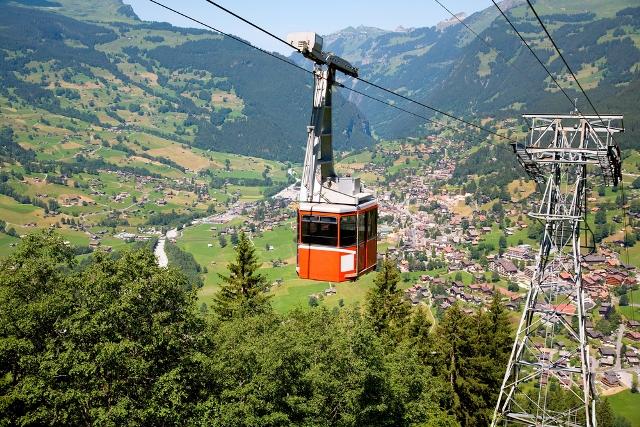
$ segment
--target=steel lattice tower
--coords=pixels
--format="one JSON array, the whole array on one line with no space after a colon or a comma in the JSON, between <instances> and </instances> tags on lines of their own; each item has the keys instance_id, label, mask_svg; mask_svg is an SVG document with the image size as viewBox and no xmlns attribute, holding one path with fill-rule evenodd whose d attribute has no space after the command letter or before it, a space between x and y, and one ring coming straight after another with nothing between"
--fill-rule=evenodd
<instances>
[{"instance_id":1,"label":"steel lattice tower","mask_svg":"<svg viewBox=\"0 0 640 427\"><path fill-rule=\"evenodd\" d=\"M529 215L544 224L536 266L495 410L492 426L520 425L531 426L577 426L595 427L595 385L591 368L585 323L584 293L581 276L581 258L593 240L586 222L586 199L588 174L595 173L603 178L605 185L616 186L621 178L621 162L620 151L613 138L613 134L623 131L621 116L543 115L523 115L532 122L529 137L524 144L512 144L518 160L543 193L540 203ZM571 408L559 407L552 390L557 387L564 387L572 395ZM583 246L579 237L584 231Z\"/></svg>"}]
</instances>

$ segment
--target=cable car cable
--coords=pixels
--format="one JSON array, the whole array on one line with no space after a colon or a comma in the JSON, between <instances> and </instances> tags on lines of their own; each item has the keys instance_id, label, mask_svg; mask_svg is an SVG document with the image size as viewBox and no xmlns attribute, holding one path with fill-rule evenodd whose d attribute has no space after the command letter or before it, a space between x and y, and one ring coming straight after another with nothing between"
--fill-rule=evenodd
<instances>
[{"instance_id":1,"label":"cable car cable","mask_svg":"<svg viewBox=\"0 0 640 427\"><path fill-rule=\"evenodd\" d=\"M448 117L503 139L509 140L513 143L518 143L518 141L509 137L501 135L491 130L475 124L464 119L445 112L439 109L408 97L360 77L355 77L349 76L355 79L371 86L375 87L388 93L401 98ZM301 53L301 50L293 46L283 39L275 35L269 31L228 9L224 7L212 0L204 0L208 3L231 15L264 33L294 50Z\"/></svg>"},{"instance_id":2,"label":"cable car cable","mask_svg":"<svg viewBox=\"0 0 640 427\"><path fill-rule=\"evenodd\" d=\"M524 75L526 73L521 69L513 63L509 62L504 52L499 49L488 42L482 37L465 22L461 19L443 4L438 0L433 0L461 24L487 47L491 50L492 48L501 56L502 62L506 64Z\"/></svg>"},{"instance_id":3,"label":"cable car cable","mask_svg":"<svg viewBox=\"0 0 640 427\"><path fill-rule=\"evenodd\" d=\"M257 25L228 9L212 0L204 0L208 3L218 8L240 20L260 31L283 43L291 48L296 50L301 54L301 50L296 48L292 46L285 40L280 37Z\"/></svg>"},{"instance_id":4,"label":"cable car cable","mask_svg":"<svg viewBox=\"0 0 640 427\"><path fill-rule=\"evenodd\" d=\"M310 74L314 74L311 71L282 57L254 45L238 37L220 30L197 19L183 13L170 7L155 0L148 0L155 4L179 15L187 19L197 23L213 31L230 38L270 56L280 61L288 64Z\"/></svg>"},{"instance_id":5,"label":"cable car cable","mask_svg":"<svg viewBox=\"0 0 640 427\"><path fill-rule=\"evenodd\" d=\"M576 75L566 60L555 41L549 32L535 9L530 1L531 0L526 0L529 7L531 9L543 30L566 67L568 71L569 71L580 90L588 102L600 121L604 124L604 121L597 110L595 106L578 80ZM612 138L613 142L617 145L613 134L609 128L607 128L608 134Z\"/></svg>"},{"instance_id":6,"label":"cable car cable","mask_svg":"<svg viewBox=\"0 0 640 427\"><path fill-rule=\"evenodd\" d=\"M229 37L247 46L257 50L283 62L309 74L313 74L311 71L279 56L258 47L240 38L220 30L199 20L192 17L154 0L148 0L155 4L203 26L222 35ZM383 100L346 86L342 83L336 82L336 85L342 88L358 94L406 113L425 120L452 130L456 132L460 132L460 130L448 125L426 117L403 108Z\"/></svg>"},{"instance_id":7,"label":"cable car cable","mask_svg":"<svg viewBox=\"0 0 640 427\"><path fill-rule=\"evenodd\" d=\"M228 37L234 40L285 63L309 74L313 74L313 72L280 56L274 54L252 44L238 37L220 30L214 27L188 15L172 8L155 0L148 0L153 3L168 10L205 27L215 32ZM338 86L345 89L408 114L449 129L458 133L462 131L449 125L413 112L386 101L349 87L341 83L337 83ZM496 134L497 136L515 141L502 135ZM470 125L477 128L479 126L468 123ZM460 121L457 117L451 116L453 118ZM397 94L391 91L395 96ZM485 130L483 127L479 129ZM375 86L379 85L371 84ZM500 146L506 149L506 147ZM413 102L415 101L408 99Z\"/></svg>"},{"instance_id":8,"label":"cable car cable","mask_svg":"<svg viewBox=\"0 0 640 427\"><path fill-rule=\"evenodd\" d=\"M339 87L355 93L390 107L414 116L425 120L432 123L443 127L451 130L457 133L462 131L445 123L434 120L406 109L398 106L382 99L374 97L365 93L352 88L350 88L341 83L337 82L335 84ZM501 145L496 145L496 146L512 152L507 146Z\"/></svg>"},{"instance_id":9,"label":"cable car cable","mask_svg":"<svg viewBox=\"0 0 640 427\"><path fill-rule=\"evenodd\" d=\"M506 139L517 145L518 141L507 136L501 135L487 128L477 125L462 118L460 118L436 108L423 103L386 88L363 78L357 77L351 77L353 78L383 91L419 105L433 111L475 128L494 135L502 139Z\"/></svg>"},{"instance_id":10,"label":"cable car cable","mask_svg":"<svg viewBox=\"0 0 640 427\"><path fill-rule=\"evenodd\" d=\"M530 46L505 13L499 6L495 0L492 0L492 2L499 11L504 18L508 23L516 34L546 72L568 100L571 104L571 105L575 107L573 99L568 95L564 88L559 84L557 80L552 74L544 63L534 51ZM581 116L583 114L580 112Z\"/></svg>"},{"instance_id":11,"label":"cable car cable","mask_svg":"<svg viewBox=\"0 0 640 427\"><path fill-rule=\"evenodd\" d=\"M604 126L604 121L590 98L579 81L576 75L570 66L536 10L530 0L526 0L529 7L543 30L564 64L587 101L600 121ZM624 241L623 245L625 249L626 263L628 266L629 262L627 224L626 201L623 178L621 177L620 181L622 194L621 207L623 218L623 236ZM615 145L620 147L615 139L613 132L607 127L607 131Z\"/></svg>"}]
</instances>

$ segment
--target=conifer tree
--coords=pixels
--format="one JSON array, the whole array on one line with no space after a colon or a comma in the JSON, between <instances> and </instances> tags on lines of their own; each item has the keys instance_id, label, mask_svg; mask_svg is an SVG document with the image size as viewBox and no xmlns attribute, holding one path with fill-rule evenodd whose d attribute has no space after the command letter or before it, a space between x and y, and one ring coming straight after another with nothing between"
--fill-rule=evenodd
<instances>
[{"instance_id":1,"label":"conifer tree","mask_svg":"<svg viewBox=\"0 0 640 427\"><path fill-rule=\"evenodd\" d=\"M235 262L228 266L230 276L218 275L223 281L222 287L214 298L213 308L216 314L222 319L228 319L237 315L244 316L268 312L271 308L269 301L270 297L266 295L267 280L262 274L256 273L259 265L253 244L243 232L241 232L237 243Z\"/></svg>"},{"instance_id":2,"label":"conifer tree","mask_svg":"<svg viewBox=\"0 0 640 427\"><path fill-rule=\"evenodd\" d=\"M605 398L600 400L597 404L596 418L598 427L614 427L614 415L611 407L607 398Z\"/></svg>"},{"instance_id":3,"label":"conifer tree","mask_svg":"<svg viewBox=\"0 0 640 427\"><path fill-rule=\"evenodd\" d=\"M400 272L394 262L388 259L383 261L381 268L374 280L374 286L367 295L367 310L373 326L375 330L378 334L388 333L400 335L408 320L410 313L410 305L403 297L402 291L397 287L400 280Z\"/></svg>"}]
</instances>

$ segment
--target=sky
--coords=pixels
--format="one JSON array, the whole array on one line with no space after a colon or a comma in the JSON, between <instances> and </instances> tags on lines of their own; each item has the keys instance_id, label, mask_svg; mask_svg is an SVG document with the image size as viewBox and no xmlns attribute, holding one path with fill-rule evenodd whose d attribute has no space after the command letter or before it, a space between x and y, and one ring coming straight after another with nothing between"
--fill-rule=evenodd
<instances>
[{"instance_id":1,"label":"sky","mask_svg":"<svg viewBox=\"0 0 640 427\"><path fill-rule=\"evenodd\" d=\"M319 1L269 0L216 0L217 3L279 36L286 39L287 33L299 31L310 31L326 35L351 26L355 27L361 25L393 30L400 26L407 27L429 27L451 16L433 0L325 0ZM266 50L289 54L291 49L208 3L204 0L158 0L159 2L221 30L241 37ZM176 26L191 27L200 26L163 8L147 0L122 0L132 6L137 15L144 20L168 22ZM439 0L453 13L464 12L469 15L492 4L490 0Z\"/></svg>"}]
</instances>

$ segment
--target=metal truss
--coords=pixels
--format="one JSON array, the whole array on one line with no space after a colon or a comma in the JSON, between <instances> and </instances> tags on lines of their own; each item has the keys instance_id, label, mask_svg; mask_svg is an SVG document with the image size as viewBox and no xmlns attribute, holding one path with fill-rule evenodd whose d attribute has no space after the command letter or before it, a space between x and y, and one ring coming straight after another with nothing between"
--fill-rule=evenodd
<instances>
[{"instance_id":1,"label":"metal truss","mask_svg":"<svg viewBox=\"0 0 640 427\"><path fill-rule=\"evenodd\" d=\"M514 151L525 170L544 190L540 203L529 215L545 225L534 273L493 417L492 426L502 425L595 427L595 390L586 334L586 317L581 271L581 256L580 231L586 229L586 202L588 167L595 169L607 185L617 185L621 177L620 151L613 139L613 134L622 131L622 116L526 115L524 117L531 120L530 137L524 144L513 144ZM554 389L561 387L568 391L571 397L569 405L554 399ZM620 122L619 128L612 125L613 121Z\"/></svg>"}]
</instances>

